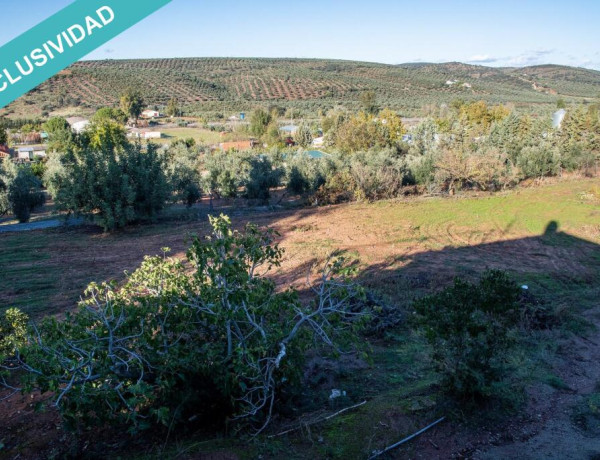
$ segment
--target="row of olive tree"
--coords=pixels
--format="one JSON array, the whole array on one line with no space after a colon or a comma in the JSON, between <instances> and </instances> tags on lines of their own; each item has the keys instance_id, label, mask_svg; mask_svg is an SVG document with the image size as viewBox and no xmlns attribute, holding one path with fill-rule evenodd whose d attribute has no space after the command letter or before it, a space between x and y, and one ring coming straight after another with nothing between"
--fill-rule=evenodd
<instances>
[{"instance_id":1,"label":"row of olive tree","mask_svg":"<svg viewBox=\"0 0 600 460\"><path fill-rule=\"evenodd\" d=\"M169 201L182 202L190 206L200 199L202 190L199 159L203 150L182 142L177 142L167 148L159 148L151 143L144 147L141 143L128 141L124 124L128 118L120 109L102 108L92 117L90 126L81 134L75 134L63 118L50 119L45 125L49 138L49 157L45 167L44 184L55 199L57 210L96 218L106 230L114 230L135 221L154 220Z\"/></svg>"}]
</instances>

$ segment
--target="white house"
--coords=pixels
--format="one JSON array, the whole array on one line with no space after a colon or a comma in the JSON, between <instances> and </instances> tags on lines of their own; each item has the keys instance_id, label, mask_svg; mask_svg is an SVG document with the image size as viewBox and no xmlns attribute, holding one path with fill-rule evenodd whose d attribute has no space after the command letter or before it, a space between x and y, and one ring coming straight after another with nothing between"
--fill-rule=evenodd
<instances>
[{"instance_id":1,"label":"white house","mask_svg":"<svg viewBox=\"0 0 600 460\"><path fill-rule=\"evenodd\" d=\"M147 119L156 118L160 118L161 116L160 112L155 110L146 110L142 112L141 116L144 118L149 118Z\"/></svg>"},{"instance_id":2,"label":"white house","mask_svg":"<svg viewBox=\"0 0 600 460\"><path fill-rule=\"evenodd\" d=\"M322 147L324 144L324 137L322 136L320 137L314 138L312 144L315 147Z\"/></svg>"},{"instance_id":3,"label":"white house","mask_svg":"<svg viewBox=\"0 0 600 460\"><path fill-rule=\"evenodd\" d=\"M21 161L32 161L36 158L46 158L46 149L43 147L20 147L17 152L17 159Z\"/></svg>"},{"instance_id":4,"label":"white house","mask_svg":"<svg viewBox=\"0 0 600 460\"><path fill-rule=\"evenodd\" d=\"M74 131L79 134L86 130L86 128L90 125L90 121L88 120L84 120L73 123L71 126L73 130Z\"/></svg>"},{"instance_id":5,"label":"white house","mask_svg":"<svg viewBox=\"0 0 600 460\"><path fill-rule=\"evenodd\" d=\"M160 132L144 132L143 135L144 139L158 139L162 138L162 133Z\"/></svg>"},{"instance_id":6,"label":"white house","mask_svg":"<svg viewBox=\"0 0 600 460\"><path fill-rule=\"evenodd\" d=\"M280 128L280 131L286 134L294 136L298 130L299 127L297 125L289 124L291 125L287 125Z\"/></svg>"},{"instance_id":7,"label":"white house","mask_svg":"<svg viewBox=\"0 0 600 460\"><path fill-rule=\"evenodd\" d=\"M17 159L23 161L32 161L34 157L34 151L33 147L20 147L18 150Z\"/></svg>"},{"instance_id":8,"label":"white house","mask_svg":"<svg viewBox=\"0 0 600 460\"><path fill-rule=\"evenodd\" d=\"M84 131L90 123L90 121L85 118L81 117L68 117L70 118L66 118L67 123L71 126L72 130L79 134L80 133Z\"/></svg>"}]
</instances>

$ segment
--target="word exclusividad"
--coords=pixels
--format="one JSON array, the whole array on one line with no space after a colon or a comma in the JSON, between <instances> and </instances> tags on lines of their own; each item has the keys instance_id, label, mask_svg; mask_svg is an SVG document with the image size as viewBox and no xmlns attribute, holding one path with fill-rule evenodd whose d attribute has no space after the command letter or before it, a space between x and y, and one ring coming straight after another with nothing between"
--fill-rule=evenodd
<instances>
[{"instance_id":1,"label":"word exclusividad","mask_svg":"<svg viewBox=\"0 0 600 460\"><path fill-rule=\"evenodd\" d=\"M109 6L104 6L95 11L95 15L86 16L81 24L78 23L74 24L58 34L55 40L50 39L34 49L27 55L15 62L12 68L4 68L0 74L0 92L5 91L10 85L14 85L24 77L32 74L36 68L42 68L57 55L63 54L68 47L72 48L82 42L88 37L92 36L95 30L103 28L112 22L115 18L114 12Z\"/></svg>"}]
</instances>

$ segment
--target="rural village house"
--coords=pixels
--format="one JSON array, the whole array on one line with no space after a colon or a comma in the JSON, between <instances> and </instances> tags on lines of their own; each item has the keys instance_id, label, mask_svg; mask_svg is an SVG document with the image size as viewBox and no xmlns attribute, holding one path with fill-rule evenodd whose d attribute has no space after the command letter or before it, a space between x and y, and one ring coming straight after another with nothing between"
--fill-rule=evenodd
<instances>
[{"instance_id":1,"label":"rural village house","mask_svg":"<svg viewBox=\"0 0 600 460\"><path fill-rule=\"evenodd\" d=\"M36 158L46 158L46 151L45 147L19 147L17 154L17 159L21 161L32 161Z\"/></svg>"},{"instance_id":2,"label":"rural village house","mask_svg":"<svg viewBox=\"0 0 600 460\"><path fill-rule=\"evenodd\" d=\"M160 112L155 110L144 110L141 114L142 118L150 119L153 118L160 118L161 116Z\"/></svg>"},{"instance_id":3,"label":"rural village house","mask_svg":"<svg viewBox=\"0 0 600 460\"><path fill-rule=\"evenodd\" d=\"M5 145L0 145L0 159L10 158L11 156L11 150Z\"/></svg>"}]
</instances>

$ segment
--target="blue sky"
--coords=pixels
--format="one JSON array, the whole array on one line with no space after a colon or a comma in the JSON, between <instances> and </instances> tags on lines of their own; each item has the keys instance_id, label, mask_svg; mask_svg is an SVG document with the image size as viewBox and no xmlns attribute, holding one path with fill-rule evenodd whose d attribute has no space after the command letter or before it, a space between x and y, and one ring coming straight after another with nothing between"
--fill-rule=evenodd
<instances>
[{"instance_id":1,"label":"blue sky","mask_svg":"<svg viewBox=\"0 0 600 460\"><path fill-rule=\"evenodd\" d=\"M203 57L208 56L329 58L359 60L394 64L419 61L432 62L460 61L493 66L520 66L549 63L579 66L600 70L600 0L545 1L537 0L366 0L310 0L285 2L269 0L239 1L174 0L170 4L90 55L87 59L171 57ZM2 0L1 13L0 46L69 4L71 0Z\"/></svg>"}]
</instances>

